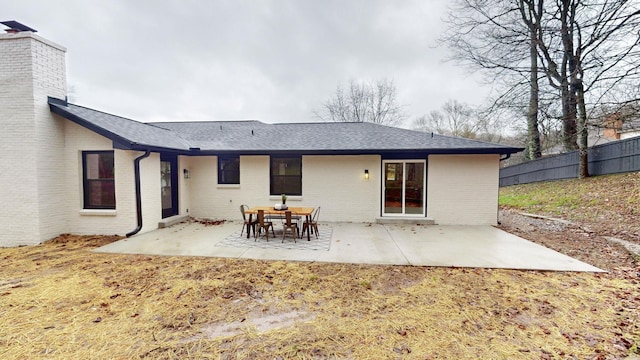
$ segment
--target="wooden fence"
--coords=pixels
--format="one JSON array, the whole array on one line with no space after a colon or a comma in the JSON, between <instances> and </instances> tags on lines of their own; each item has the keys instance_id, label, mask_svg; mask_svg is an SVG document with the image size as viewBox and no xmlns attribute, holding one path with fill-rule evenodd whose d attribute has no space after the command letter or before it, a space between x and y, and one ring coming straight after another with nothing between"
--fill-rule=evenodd
<instances>
[{"instance_id":1,"label":"wooden fence","mask_svg":"<svg viewBox=\"0 0 640 360\"><path fill-rule=\"evenodd\" d=\"M579 159L578 150L567 153L543 158L503 168L500 171L500 187L505 186L543 181L573 178L578 177L578 167ZM640 171L640 137L626 139L595 146L589 149L589 175L599 175L626 172Z\"/></svg>"}]
</instances>

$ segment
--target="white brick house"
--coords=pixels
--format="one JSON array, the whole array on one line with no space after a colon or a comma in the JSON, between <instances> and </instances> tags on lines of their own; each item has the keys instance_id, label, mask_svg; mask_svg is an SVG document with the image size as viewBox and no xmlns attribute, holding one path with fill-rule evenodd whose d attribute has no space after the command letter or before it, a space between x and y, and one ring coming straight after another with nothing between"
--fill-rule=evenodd
<instances>
[{"instance_id":1,"label":"white brick house","mask_svg":"<svg viewBox=\"0 0 640 360\"><path fill-rule=\"evenodd\" d=\"M66 214L59 209L64 206L65 190L62 185L65 181L64 173L58 170L64 167L64 122L51 118L46 96L66 97L65 49L29 32L20 33L0 35L0 122L2 126L0 133L0 198L2 202L0 213L0 245L9 246L39 242L67 231L65 222Z\"/></svg>"},{"instance_id":2,"label":"white brick house","mask_svg":"<svg viewBox=\"0 0 640 360\"><path fill-rule=\"evenodd\" d=\"M39 243L62 233L95 234L132 234L156 229L163 218L188 215L205 218L239 219L239 204L266 205L278 202L282 192L289 194L288 203L297 206L322 206L322 221L371 222L388 219L406 219L443 224L496 224L500 159L523 149L470 140L436 135L365 123L324 123L266 124L258 121L143 123L75 105L66 103L65 49L28 31L0 35L0 120L3 130L0 134L0 196L3 205L0 214L0 247Z\"/></svg>"}]
</instances>

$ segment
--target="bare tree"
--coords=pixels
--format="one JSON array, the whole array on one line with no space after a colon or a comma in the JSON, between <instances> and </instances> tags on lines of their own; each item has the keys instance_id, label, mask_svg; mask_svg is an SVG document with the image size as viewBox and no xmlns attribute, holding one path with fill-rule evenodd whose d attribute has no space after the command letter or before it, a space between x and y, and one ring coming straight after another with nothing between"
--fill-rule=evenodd
<instances>
[{"instance_id":1,"label":"bare tree","mask_svg":"<svg viewBox=\"0 0 640 360\"><path fill-rule=\"evenodd\" d=\"M539 108L538 64L536 30L540 26L543 0L456 0L448 18L449 28L442 39L452 51L453 55L452 59L464 66L482 70L488 74L494 88L501 92L488 109L489 113L510 108L514 115L526 116L527 124L526 158L533 159L541 157L541 150L538 118ZM529 101L526 105L522 100L525 95L520 95L525 87L529 90Z\"/></svg>"},{"instance_id":2,"label":"bare tree","mask_svg":"<svg viewBox=\"0 0 640 360\"><path fill-rule=\"evenodd\" d=\"M395 85L391 80L383 79L372 82L357 82L353 79L349 84L349 88L345 90L342 86L338 86L334 95L328 100L322 104L321 109L314 112L317 117L325 121L344 122L369 122L392 126L398 125L405 120L406 117L402 110L402 106L397 103L397 97Z\"/></svg>"},{"instance_id":3,"label":"bare tree","mask_svg":"<svg viewBox=\"0 0 640 360\"><path fill-rule=\"evenodd\" d=\"M538 30L541 26L543 7L543 0L525 0L520 0L518 7L523 22L527 27L529 34L529 51L530 73L529 72L530 87L529 102L527 112L527 130L526 155L528 159L536 159L542 157L538 115L539 111L539 101L540 91L538 78L539 74L537 40Z\"/></svg>"},{"instance_id":4,"label":"bare tree","mask_svg":"<svg viewBox=\"0 0 640 360\"><path fill-rule=\"evenodd\" d=\"M443 105L441 110L435 110L414 120L411 125L412 129L420 131L431 132L446 135L497 142L500 141L502 132L497 120L491 116L488 116L467 104L454 100L449 100Z\"/></svg>"},{"instance_id":5,"label":"bare tree","mask_svg":"<svg viewBox=\"0 0 640 360\"><path fill-rule=\"evenodd\" d=\"M611 93L618 92L615 88L636 87L640 76L640 72L636 64L640 59L640 5L637 1L617 0L556 0L556 6L549 9L549 27L539 29L538 46L545 70L551 85L560 89L563 108L563 120L576 123L575 136L567 141L576 142L580 157L578 177L583 178L589 176L588 167L588 126L589 108L594 109Z\"/></svg>"},{"instance_id":6,"label":"bare tree","mask_svg":"<svg viewBox=\"0 0 640 360\"><path fill-rule=\"evenodd\" d=\"M536 157L535 146L529 146L535 142L534 115L555 112L556 105L550 104L551 109L540 109L541 94L553 94L561 110L557 118L561 120L564 147L568 150L579 149L580 156L579 177L588 177L587 125L590 112L600 104L610 101L611 94L621 94L623 89L637 86L640 76L637 64L640 60L640 2L629 0L533 0L457 0L458 7L450 14L451 32L445 38L454 53L455 58L464 64L488 71L498 83L506 89L497 99L494 106L507 104L525 83L529 85L530 92L527 116L530 131L527 146L531 157ZM544 86L539 81L539 72L544 73L548 81Z\"/></svg>"},{"instance_id":7,"label":"bare tree","mask_svg":"<svg viewBox=\"0 0 640 360\"><path fill-rule=\"evenodd\" d=\"M427 115L423 115L421 116L416 118L412 121L410 125L411 129L418 131L427 132L432 132L433 130L430 122L428 119Z\"/></svg>"}]
</instances>

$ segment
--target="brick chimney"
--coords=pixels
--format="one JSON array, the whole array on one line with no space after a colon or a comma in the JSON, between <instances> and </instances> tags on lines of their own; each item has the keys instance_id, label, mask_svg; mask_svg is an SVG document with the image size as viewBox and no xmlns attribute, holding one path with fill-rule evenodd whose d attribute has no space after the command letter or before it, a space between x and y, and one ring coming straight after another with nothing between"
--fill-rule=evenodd
<instances>
[{"instance_id":1,"label":"brick chimney","mask_svg":"<svg viewBox=\"0 0 640 360\"><path fill-rule=\"evenodd\" d=\"M0 35L0 119L2 126L0 133L0 197L2 204L0 215L0 246L13 246L39 243L64 232L66 225L66 210L64 206L64 124L62 120L53 117L48 107L47 96L65 99L67 88L66 81L65 48L35 34L35 30L14 21L0 22L9 28L7 32Z\"/></svg>"}]
</instances>

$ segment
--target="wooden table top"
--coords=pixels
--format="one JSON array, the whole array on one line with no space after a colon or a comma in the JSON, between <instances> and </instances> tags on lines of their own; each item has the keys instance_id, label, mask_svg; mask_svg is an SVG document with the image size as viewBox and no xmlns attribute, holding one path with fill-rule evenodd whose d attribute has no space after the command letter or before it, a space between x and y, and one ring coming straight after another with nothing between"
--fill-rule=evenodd
<instances>
[{"instance_id":1,"label":"wooden table top","mask_svg":"<svg viewBox=\"0 0 640 360\"><path fill-rule=\"evenodd\" d=\"M287 211L291 211L293 214L298 215L311 216L315 208L313 207L289 207L285 210L277 210L272 206L257 206L253 207L246 211L246 213L251 214L257 214L259 210L264 210L265 214L283 214Z\"/></svg>"}]
</instances>

